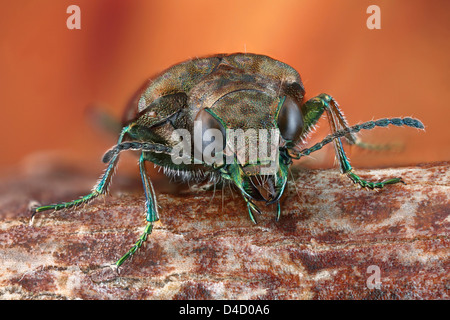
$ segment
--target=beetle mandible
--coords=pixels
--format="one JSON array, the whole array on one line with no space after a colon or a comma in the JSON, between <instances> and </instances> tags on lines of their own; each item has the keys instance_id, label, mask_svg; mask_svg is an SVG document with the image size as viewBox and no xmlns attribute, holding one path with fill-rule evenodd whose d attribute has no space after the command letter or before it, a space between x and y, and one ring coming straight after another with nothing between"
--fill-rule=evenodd
<instances>
[{"instance_id":1,"label":"beetle mandible","mask_svg":"<svg viewBox=\"0 0 450 320\"><path fill-rule=\"evenodd\" d=\"M288 65L267 56L247 53L217 55L190 60L171 67L140 89L124 113L123 126L116 145L104 155L103 161L109 165L89 194L73 201L32 208L32 217L39 212L72 208L85 204L107 192L122 150L140 150L139 166L145 194L146 225L143 233L132 248L115 263L116 268L121 265L140 248L152 231L153 223L160 219L154 189L145 168L145 162L149 161L164 168L166 173L187 179L198 178L210 178L214 181L228 180L238 189L247 205L250 218L255 223L254 213L262 213L256 203L276 204L276 220L281 216L280 199L286 187L288 170L293 161L318 150L328 143L333 143L341 172L353 182L365 188L375 189L404 181L399 177L377 182L367 181L355 174L344 151L342 141L362 146L356 135L359 131L392 125L425 129L421 121L411 118L393 118L370 121L354 126L349 126L335 100L329 94L321 94L304 102L305 91L299 73ZM255 154L244 147L244 156L241 161L236 149L230 148L230 132L237 129L243 132L262 130L271 130L276 139L269 142L252 133L246 138L254 138L262 145L275 147L274 162L258 157L252 162L248 160L245 154ZM302 148L302 143L325 113L332 133L310 148ZM193 141L184 139L190 155L186 161L174 163L174 149L180 145L180 138L175 134L181 130L193 134ZM208 161L200 156L207 150L211 135L206 138L208 131L214 132L214 142L218 142L214 159L222 159L226 156L227 161ZM274 170L269 174L265 170L270 166ZM195 125L200 123L201 129L197 131Z\"/></svg>"}]
</instances>

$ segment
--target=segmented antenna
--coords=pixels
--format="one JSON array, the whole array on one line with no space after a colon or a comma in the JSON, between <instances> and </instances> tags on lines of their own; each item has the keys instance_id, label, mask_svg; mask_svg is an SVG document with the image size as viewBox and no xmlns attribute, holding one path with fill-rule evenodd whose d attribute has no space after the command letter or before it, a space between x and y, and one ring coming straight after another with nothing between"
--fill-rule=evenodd
<instances>
[{"instance_id":1,"label":"segmented antenna","mask_svg":"<svg viewBox=\"0 0 450 320\"><path fill-rule=\"evenodd\" d=\"M401 126L405 126L412 127L418 129L423 129L425 128L422 122L413 118L407 117L405 118L392 118L390 119L386 118L373 121L370 121L350 127L345 128L337 131L331 134L326 137L320 142L309 148L297 151L293 155L289 154L292 159L299 159L303 156L306 156L322 148L327 144L340 137L346 136L351 133L357 133L362 130L370 130L376 127L387 127L388 125Z\"/></svg>"},{"instance_id":2,"label":"segmented antenna","mask_svg":"<svg viewBox=\"0 0 450 320\"><path fill-rule=\"evenodd\" d=\"M164 145L155 143L137 142L132 141L130 142L123 142L117 145L105 153L102 159L103 163L108 163L113 157L115 155L125 150L139 150L152 152L156 153L160 153L171 154L172 152L172 148Z\"/></svg>"}]
</instances>

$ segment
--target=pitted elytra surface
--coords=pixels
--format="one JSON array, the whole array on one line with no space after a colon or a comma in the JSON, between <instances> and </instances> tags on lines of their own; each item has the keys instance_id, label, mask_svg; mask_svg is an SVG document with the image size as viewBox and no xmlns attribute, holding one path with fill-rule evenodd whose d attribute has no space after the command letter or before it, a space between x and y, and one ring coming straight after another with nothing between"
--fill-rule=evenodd
<instances>
[{"instance_id":1,"label":"pitted elytra surface","mask_svg":"<svg viewBox=\"0 0 450 320\"><path fill-rule=\"evenodd\" d=\"M1 181L1 203L9 203L1 208L3 214L0 231L0 298L5 299L323 299L449 299L449 275L450 183L449 162L416 167L376 170L359 170L360 175L375 180L388 176L403 176L408 185L394 186L375 192L353 187L334 170L297 170L282 201L284 208L280 221L275 222L274 208L267 206L262 215L255 216L259 223L255 225L248 218L245 205L229 188L213 191L191 190L177 195L158 193L161 209L161 222L156 224L152 236L138 253L121 267L119 276L109 267L135 240L142 226L142 204L144 200L138 188L134 191L120 188L121 193L96 201L82 209L37 215L33 226L29 226L26 198L51 192L55 185L66 186L57 192L75 196L79 189L77 185L61 183L60 179L72 180L56 176L45 179L16 175ZM369 289L371 273L367 272L369 266L379 266L381 287ZM79 175L75 180L87 185L92 178ZM21 198L14 198L19 190L26 195ZM22 188L26 180L29 187Z\"/></svg>"}]
</instances>

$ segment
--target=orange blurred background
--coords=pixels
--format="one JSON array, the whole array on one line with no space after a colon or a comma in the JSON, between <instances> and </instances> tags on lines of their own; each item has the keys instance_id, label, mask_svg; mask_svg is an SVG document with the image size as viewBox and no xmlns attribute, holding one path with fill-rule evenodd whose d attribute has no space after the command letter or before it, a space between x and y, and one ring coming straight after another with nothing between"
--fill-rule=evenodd
<instances>
[{"instance_id":1,"label":"orange blurred background","mask_svg":"<svg viewBox=\"0 0 450 320\"><path fill-rule=\"evenodd\" d=\"M450 38L450 1L380 1L338 1L330 0L298 1L230 1L196 0L137 1L89 0L28 1L20 0L0 3L0 99L2 132L0 166L3 171L15 165L37 161L38 155L56 153L74 159L85 166L103 166L100 161L103 152L115 143L116 139L95 129L86 115L87 106L95 105L119 118L129 98L145 79L172 65L190 58L218 53L248 52L265 54L289 64L300 72L309 98L323 92L333 95L338 101L350 124L384 117L413 116L422 120L426 126L426 133L404 128L379 129L364 133L362 137L373 143L402 142L406 146L402 153L376 153L351 149L349 153L354 166L396 166L424 162L450 160L449 106L446 98L450 91L449 60ZM67 30L67 7L73 3L81 8L81 30ZM381 10L381 30L369 30L366 25L368 5L377 4ZM314 165L329 166L333 164L333 152L319 152L305 162ZM316 140L327 135L326 121L322 121Z\"/></svg>"}]
</instances>

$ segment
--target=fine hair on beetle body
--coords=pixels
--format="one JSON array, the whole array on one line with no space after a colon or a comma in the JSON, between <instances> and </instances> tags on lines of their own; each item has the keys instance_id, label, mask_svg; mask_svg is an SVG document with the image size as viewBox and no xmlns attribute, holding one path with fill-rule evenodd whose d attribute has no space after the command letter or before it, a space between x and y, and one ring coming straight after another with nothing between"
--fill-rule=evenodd
<instances>
[{"instance_id":1,"label":"fine hair on beetle body","mask_svg":"<svg viewBox=\"0 0 450 320\"><path fill-rule=\"evenodd\" d=\"M368 189L379 189L391 184L404 183L400 176L376 182L364 180L355 173L344 151L343 142L365 148L369 146L358 140L356 135L359 131L391 126L425 129L419 120L409 117L384 118L349 126L336 100L330 95L323 93L305 101L305 90L298 72L287 64L264 55L245 53L217 55L189 60L170 67L140 89L124 112L123 125L116 144L104 154L103 160L107 167L89 194L72 201L36 207L32 209L32 217L39 212L77 207L86 204L107 192L121 153L127 150L136 150L140 153L138 165L144 190L146 222L144 231L135 244L114 265L119 267L138 250L151 234L154 222L160 219L160 211L152 183L144 163L149 162L164 169L166 174L184 179L209 179L215 183L222 181L227 182L237 189L246 205L250 220L256 223L255 214L261 214L260 204L275 206L275 219L279 220L281 213L280 200L286 189L289 169L294 161L317 151L328 144L333 143L340 172L348 177L351 182ZM305 149L304 142L312 133L318 122L325 115L327 119L331 133L321 141Z\"/></svg>"}]
</instances>

